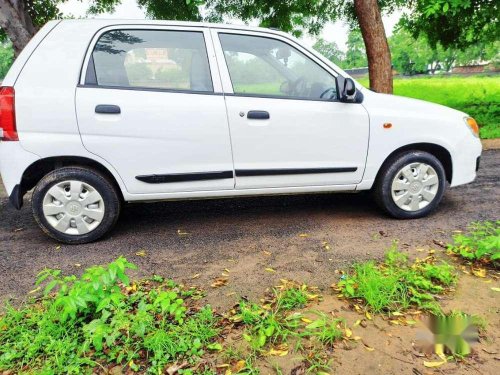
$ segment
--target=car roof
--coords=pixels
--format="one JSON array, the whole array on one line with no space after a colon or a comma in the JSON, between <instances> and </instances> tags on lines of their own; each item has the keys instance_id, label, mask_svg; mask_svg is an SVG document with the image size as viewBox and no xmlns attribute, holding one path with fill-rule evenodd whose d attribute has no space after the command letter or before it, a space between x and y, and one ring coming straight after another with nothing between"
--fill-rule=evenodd
<instances>
[{"instance_id":1,"label":"car roof","mask_svg":"<svg viewBox=\"0 0 500 375\"><path fill-rule=\"evenodd\" d=\"M234 30L238 30L262 32L270 33L283 36L291 37L291 35L276 29L251 26L219 23L197 22L187 21L165 20L132 19L116 19L95 18L91 19L64 19L59 22L76 22L88 26L97 26L101 27L105 26L124 25L141 25L164 26L200 27L205 28L214 28Z\"/></svg>"}]
</instances>

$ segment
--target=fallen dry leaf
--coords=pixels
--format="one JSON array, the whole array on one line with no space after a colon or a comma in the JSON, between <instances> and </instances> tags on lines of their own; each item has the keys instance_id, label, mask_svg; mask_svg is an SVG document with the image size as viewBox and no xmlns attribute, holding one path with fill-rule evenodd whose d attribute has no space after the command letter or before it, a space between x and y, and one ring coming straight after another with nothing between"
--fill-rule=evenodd
<instances>
[{"instance_id":1,"label":"fallen dry leaf","mask_svg":"<svg viewBox=\"0 0 500 375\"><path fill-rule=\"evenodd\" d=\"M300 236L298 237L305 238L309 237L309 235L305 233L302 233L298 235Z\"/></svg>"},{"instance_id":2,"label":"fallen dry leaf","mask_svg":"<svg viewBox=\"0 0 500 375\"><path fill-rule=\"evenodd\" d=\"M239 360L235 365L233 369L236 373L241 371L244 367L245 369L246 364L245 360Z\"/></svg>"},{"instance_id":3,"label":"fallen dry leaf","mask_svg":"<svg viewBox=\"0 0 500 375\"><path fill-rule=\"evenodd\" d=\"M176 374L179 370L187 366L188 364L189 363L185 362L179 365L176 364L171 366L166 370L167 372L167 374L172 375ZM131 362L133 363L132 360Z\"/></svg>"},{"instance_id":4,"label":"fallen dry leaf","mask_svg":"<svg viewBox=\"0 0 500 375\"><path fill-rule=\"evenodd\" d=\"M486 269L482 268L477 268L479 269L472 269L472 273L476 276L478 277L485 278L486 276Z\"/></svg>"},{"instance_id":5,"label":"fallen dry leaf","mask_svg":"<svg viewBox=\"0 0 500 375\"><path fill-rule=\"evenodd\" d=\"M212 288L216 288L221 287L227 285L228 281L228 278L219 277L218 279L217 277L211 285Z\"/></svg>"},{"instance_id":6,"label":"fallen dry leaf","mask_svg":"<svg viewBox=\"0 0 500 375\"><path fill-rule=\"evenodd\" d=\"M500 288L496 287L491 287L491 290L498 292L500 292Z\"/></svg>"},{"instance_id":7,"label":"fallen dry leaf","mask_svg":"<svg viewBox=\"0 0 500 375\"><path fill-rule=\"evenodd\" d=\"M446 363L446 360L441 360L443 361L437 361L433 362L429 361L424 361L424 363L423 363L425 367L432 368L438 367Z\"/></svg>"},{"instance_id":8,"label":"fallen dry leaf","mask_svg":"<svg viewBox=\"0 0 500 375\"><path fill-rule=\"evenodd\" d=\"M198 273L196 274L195 274L190 278L192 279L196 279L200 277L200 274Z\"/></svg>"},{"instance_id":9,"label":"fallen dry leaf","mask_svg":"<svg viewBox=\"0 0 500 375\"><path fill-rule=\"evenodd\" d=\"M266 270L265 271L273 273L277 272L276 271L275 269L268 267L264 269Z\"/></svg>"},{"instance_id":10,"label":"fallen dry leaf","mask_svg":"<svg viewBox=\"0 0 500 375\"><path fill-rule=\"evenodd\" d=\"M189 233L184 231L180 229L179 230L178 228L177 233L179 236L184 236L189 235Z\"/></svg>"},{"instance_id":11,"label":"fallen dry leaf","mask_svg":"<svg viewBox=\"0 0 500 375\"><path fill-rule=\"evenodd\" d=\"M279 349L271 348L267 354L270 356L286 356L288 353L288 349Z\"/></svg>"},{"instance_id":12,"label":"fallen dry leaf","mask_svg":"<svg viewBox=\"0 0 500 375\"><path fill-rule=\"evenodd\" d=\"M137 256L143 257L147 255L147 252L145 250L141 250L137 252L134 254Z\"/></svg>"},{"instance_id":13,"label":"fallen dry leaf","mask_svg":"<svg viewBox=\"0 0 500 375\"><path fill-rule=\"evenodd\" d=\"M348 328L345 328L345 335L348 339L349 338L352 336L352 330Z\"/></svg>"}]
</instances>

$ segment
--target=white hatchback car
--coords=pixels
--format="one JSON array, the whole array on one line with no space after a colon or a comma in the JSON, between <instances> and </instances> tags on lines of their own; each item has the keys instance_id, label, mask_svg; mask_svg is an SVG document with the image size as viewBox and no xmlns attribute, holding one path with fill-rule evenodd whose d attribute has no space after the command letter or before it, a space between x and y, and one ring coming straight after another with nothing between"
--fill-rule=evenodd
<instances>
[{"instance_id":1,"label":"white hatchback car","mask_svg":"<svg viewBox=\"0 0 500 375\"><path fill-rule=\"evenodd\" d=\"M154 21L64 20L50 22L41 29L19 56L3 82L0 92L0 169L11 203L18 209L22 206L24 194L33 188L32 205L34 217L45 233L64 243L83 243L95 240L110 230L117 220L122 202L339 191L373 190L377 201L386 212L397 218L420 218L434 210L442 198L447 182L452 186L468 183L475 179L481 152L477 123L464 113L431 103L372 92L361 87L339 68L289 35L269 29L209 24Z\"/></svg>"}]
</instances>

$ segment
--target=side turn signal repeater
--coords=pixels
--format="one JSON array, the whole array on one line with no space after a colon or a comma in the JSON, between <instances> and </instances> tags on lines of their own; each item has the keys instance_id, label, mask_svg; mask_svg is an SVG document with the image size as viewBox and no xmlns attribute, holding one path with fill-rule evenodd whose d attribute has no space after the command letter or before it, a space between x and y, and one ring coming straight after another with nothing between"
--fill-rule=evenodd
<instances>
[{"instance_id":1,"label":"side turn signal repeater","mask_svg":"<svg viewBox=\"0 0 500 375\"><path fill-rule=\"evenodd\" d=\"M466 117L464 119L466 123L472 132L476 137L479 137L479 127L475 119L471 117Z\"/></svg>"},{"instance_id":2,"label":"side turn signal repeater","mask_svg":"<svg viewBox=\"0 0 500 375\"><path fill-rule=\"evenodd\" d=\"M388 129L392 128L392 123L384 123L383 126L384 129Z\"/></svg>"}]
</instances>

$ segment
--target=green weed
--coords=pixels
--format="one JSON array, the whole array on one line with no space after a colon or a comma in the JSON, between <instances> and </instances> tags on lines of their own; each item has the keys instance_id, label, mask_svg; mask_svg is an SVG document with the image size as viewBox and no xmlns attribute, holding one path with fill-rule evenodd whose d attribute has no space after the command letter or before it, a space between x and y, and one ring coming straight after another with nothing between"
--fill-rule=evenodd
<instances>
[{"instance_id":1,"label":"green weed","mask_svg":"<svg viewBox=\"0 0 500 375\"><path fill-rule=\"evenodd\" d=\"M370 261L353 265L353 272L343 277L343 279L336 285L345 297L362 299L373 312L406 310L412 306L438 313L440 309L433 295L445 292L446 288L454 284L456 280L456 275L452 266L444 262L437 263L434 258L429 257L422 261L410 263L407 256L397 250L396 244L385 254L385 261L380 264Z\"/></svg>"},{"instance_id":2,"label":"green weed","mask_svg":"<svg viewBox=\"0 0 500 375\"><path fill-rule=\"evenodd\" d=\"M472 261L478 261L496 266L498 266L500 259L500 221L491 221L477 222L470 224L467 234L460 234L453 236L454 243L448 246L449 250L465 259Z\"/></svg>"},{"instance_id":3,"label":"green weed","mask_svg":"<svg viewBox=\"0 0 500 375\"><path fill-rule=\"evenodd\" d=\"M10 370L17 373L24 371L39 373L91 373L97 368L103 368L113 363L127 367L133 371L143 371L156 374L163 371L167 364L180 359L191 363L202 355L218 334L217 321L209 305L197 310L188 305L181 289L174 282L155 279L157 283L131 284L125 271L136 268L124 258L120 258L104 267L97 266L87 269L81 277L67 276L56 270L45 270L40 274L36 284L46 283L44 297L38 302L33 301L20 308L6 307L5 313L0 319L0 370Z\"/></svg>"}]
</instances>

